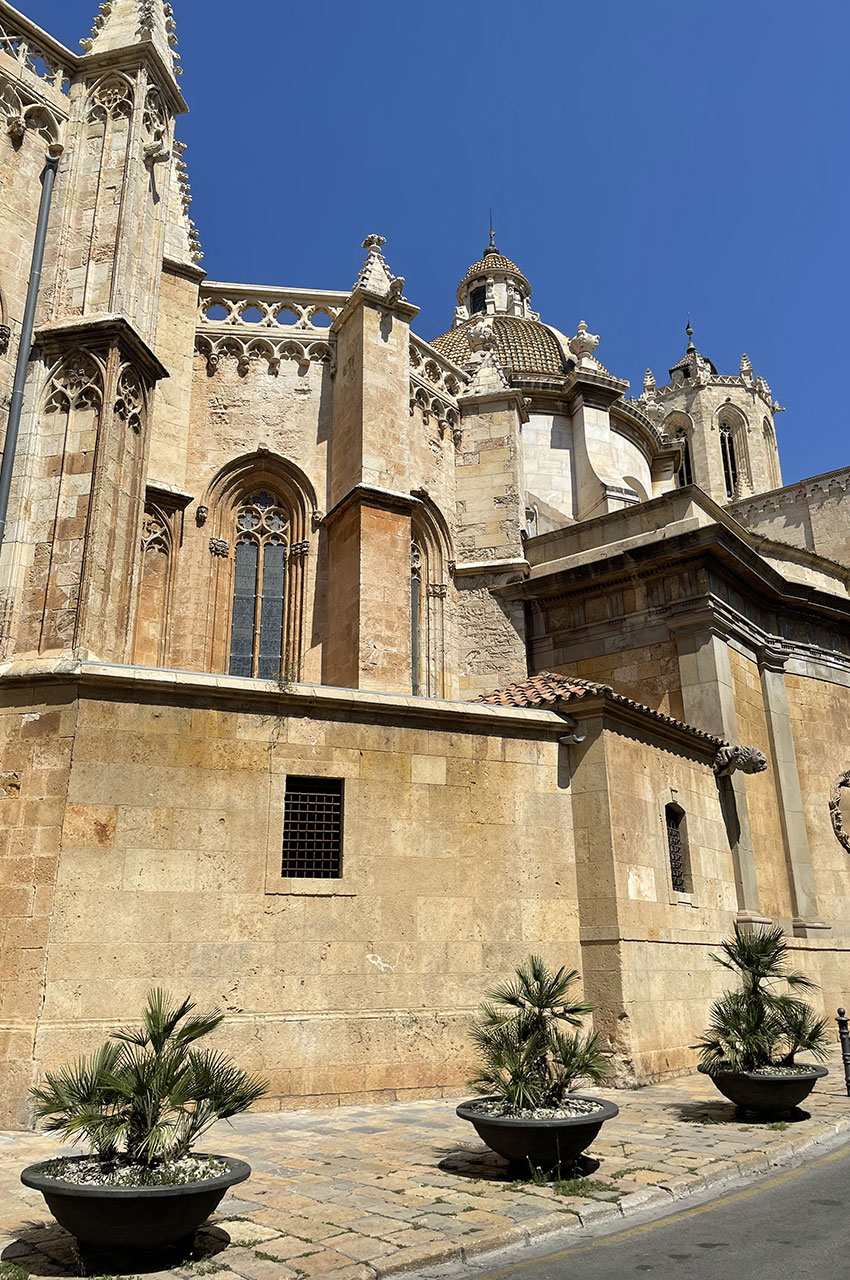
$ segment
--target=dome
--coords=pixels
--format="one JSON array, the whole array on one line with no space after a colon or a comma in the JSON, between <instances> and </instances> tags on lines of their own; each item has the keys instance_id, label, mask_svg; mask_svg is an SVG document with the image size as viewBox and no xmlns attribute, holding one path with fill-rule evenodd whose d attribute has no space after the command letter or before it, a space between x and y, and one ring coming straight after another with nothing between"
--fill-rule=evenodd
<instances>
[{"instance_id":1,"label":"dome","mask_svg":"<svg viewBox=\"0 0 850 1280\"><path fill-rule=\"evenodd\" d=\"M470 329L484 318L492 323L495 339L495 351L499 363L519 374L524 373L563 375L568 372L564 351L554 332L541 322L517 316L497 315L484 317L477 315L432 340L431 345L457 365L464 367L470 364L471 351L467 335Z\"/></svg>"},{"instance_id":2,"label":"dome","mask_svg":"<svg viewBox=\"0 0 850 1280\"><path fill-rule=\"evenodd\" d=\"M514 262L498 252L493 244L485 252L483 258L471 265L467 270L458 288L462 290L464 285L476 277L483 276L493 273L501 273L517 277L526 287L530 293L531 287L528 281L520 269Z\"/></svg>"}]
</instances>

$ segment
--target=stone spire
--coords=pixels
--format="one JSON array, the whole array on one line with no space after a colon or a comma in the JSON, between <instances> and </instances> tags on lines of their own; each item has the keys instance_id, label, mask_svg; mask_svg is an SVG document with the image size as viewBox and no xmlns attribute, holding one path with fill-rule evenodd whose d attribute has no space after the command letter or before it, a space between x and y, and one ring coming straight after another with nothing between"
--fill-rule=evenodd
<instances>
[{"instance_id":1,"label":"stone spire","mask_svg":"<svg viewBox=\"0 0 850 1280\"><path fill-rule=\"evenodd\" d=\"M370 234L362 243L363 248L367 249L367 257L358 275L354 288L387 298L391 301L402 300L402 292L405 278L393 276L384 256L382 250L386 242L385 238L376 234Z\"/></svg>"},{"instance_id":2,"label":"stone spire","mask_svg":"<svg viewBox=\"0 0 850 1280\"><path fill-rule=\"evenodd\" d=\"M94 21L91 37L80 41L85 53L104 53L148 43L153 46L167 69L177 76L183 73L178 64L176 26L171 5L164 0L103 0Z\"/></svg>"}]
</instances>

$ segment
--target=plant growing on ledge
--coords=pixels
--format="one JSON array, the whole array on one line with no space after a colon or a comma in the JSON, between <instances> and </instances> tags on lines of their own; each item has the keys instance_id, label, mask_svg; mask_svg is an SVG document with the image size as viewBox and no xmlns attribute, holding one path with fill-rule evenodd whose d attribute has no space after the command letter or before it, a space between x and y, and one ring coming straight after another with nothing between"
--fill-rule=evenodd
<instances>
[{"instance_id":1,"label":"plant growing on ledge","mask_svg":"<svg viewBox=\"0 0 850 1280\"><path fill-rule=\"evenodd\" d=\"M100 1246L154 1247L192 1232L212 1211L229 1186L250 1176L250 1166L229 1157L192 1154L193 1146L213 1123L242 1113L267 1092L268 1083L239 1069L222 1052L197 1048L197 1042L215 1030L224 1018L219 1010L197 1015L190 997L177 1004L163 990L149 992L140 1027L117 1031L90 1057L46 1075L43 1084L31 1090L37 1116L46 1121L46 1129L73 1141L85 1139L93 1150L90 1156L61 1158L28 1167L21 1176L25 1184L41 1190L54 1216L83 1242ZM143 1211L148 1208L154 1213L155 1227ZM188 1211L188 1219L175 1210L181 1205ZM179 1230L167 1235L176 1220Z\"/></svg>"},{"instance_id":2,"label":"plant growing on ledge","mask_svg":"<svg viewBox=\"0 0 850 1280\"><path fill-rule=\"evenodd\" d=\"M511 1161L527 1161L542 1169L569 1163L594 1140L603 1122L619 1112L614 1104L572 1092L582 1080L601 1084L607 1072L607 1061L599 1046L598 1035L581 1031L583 1021L595 1007L569 995L580 975L563 967L552 973L541 958L533 955L515 969L513 977L490 991L471 1032L482 1066L470 1085L481 1097L458 1106L458 1115L472 1122L483 1141Z\"/></svg>"},{"instance_id":3,"label":"plant growing on ledge","mask_svg":"<svg viewBox=\"0 0 850 1280\"><path fill-rule=\"evenodd\" d=\"M805 1051L822 1061L829 1053L829 1039L826 1019L818 1017L812 1007L796 993L816 991L818 985L804 974L788 969L788 947L781 927L745 932L736 922L733 937L722 943L722 953L711 958L740 978L740 990L726 992L712 1005L707 1032L695 1047L701 1050L699 1069L710 1076L722 1093L743 1110L770 1112L789 1110L810 1093L817 1079L827 1073L825 1067L794 1063L797 1052Z\"/></svg>"}]
</instances>

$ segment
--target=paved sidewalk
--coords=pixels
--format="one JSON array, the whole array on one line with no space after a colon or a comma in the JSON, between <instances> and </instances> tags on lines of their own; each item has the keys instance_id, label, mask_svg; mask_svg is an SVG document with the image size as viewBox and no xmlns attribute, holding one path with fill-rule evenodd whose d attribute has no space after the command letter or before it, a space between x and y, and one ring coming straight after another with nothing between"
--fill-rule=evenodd
<instances>
[{"instance_id":1,"label":"paved sidewalk","mask_svg":"<svg viewBox=\"0 0 850 1280\"><path fill-rule=\"evenodd\" d=\"M804 1110L787 1123L742 1123L705 1077L695 1075L634 1091L595 1091L618 1102L621 1115L606 1124L591 1151L583 1182L542 1186L508 1181L504 1163L480 1143L470 1126L454 1117L454 1102L448 1100L252 1115L216 1128L204 1147L249 1159L254 1174L223 1201L221 1210L197 1236L195 1259L155 1273L167 1260L146 1265L137 1257L127 1272L187 1280L203 1274L248 1280L369 1280L394 1272L457 1259L564 1230L582 1231L605 1220L620 1218L801 1159L850 1130L850 1099L846 1097L840 1061L833 1063ZM81 1274L71 1238L48 1218L42 1198L19 1184L19 1169L60 1149L43 1135L0 1134L0 1260L20 1266L21 1273L4 1267L9 1280L24 1280L24 1275L70 1277Z\"/></svg>"}]
</instances>

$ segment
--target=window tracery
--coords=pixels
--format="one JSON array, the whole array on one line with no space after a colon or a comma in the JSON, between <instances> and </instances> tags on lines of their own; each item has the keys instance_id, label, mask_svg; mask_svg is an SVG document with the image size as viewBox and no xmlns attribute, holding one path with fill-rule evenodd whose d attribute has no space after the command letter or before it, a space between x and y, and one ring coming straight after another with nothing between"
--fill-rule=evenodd
<instances>
[{"instance_id":1,"label":"window tracery","mask_svg":"<svg viewBox=\"0 0 850 1280\"><path fill-rule=\"evenodd\" d=\"M141 434L144 408L144 393L138 373L130 366L126 366L122 371L119 377L114 411L117 417L122 421L136 434Z\"/></svg>"},{"instance_id":2,"label":"window tracery","mask_svg":"<svg viewBox=\"0 0 850 1280\"><path fill-rule=\"evenodd\" d=\"M91 90L88 117L89 122L104 122L108 119L117 119L130 116L133 110L134 98L131 86L123 77L113 75L105 78L96 84Z\"/></svg>"},{"instance_id":3,"label":"window tracery","mask_svg":"<svg viewBox=\"0 0 850 1280\"><path fill-rule=\"evenodd\" d=\"M410 618L411 622L411 688L414 696L441 697L445 692L445 603L448 593L448 558L446 541L433 514L423 505L413 516L411 532Z\"/></svg>"},{"instance_id":4,"label":"window tracery","mask_svg":"<svg viewBox=\"0 0 850 1280\"><path fill-rule=\"evenodd\" d=\"M285 583L289 528L289 515L277 495L262 489L244 500L239 507L236 519L234 585L230 648L230 674L268 679L279 678L283 669Z\"/></svg>"}]
</instances>

